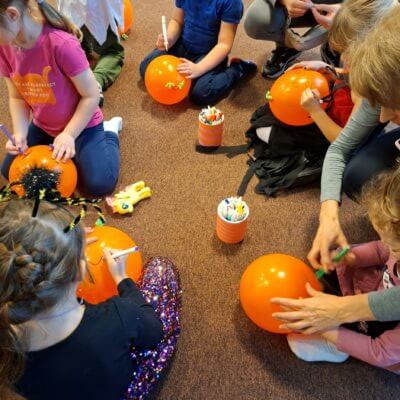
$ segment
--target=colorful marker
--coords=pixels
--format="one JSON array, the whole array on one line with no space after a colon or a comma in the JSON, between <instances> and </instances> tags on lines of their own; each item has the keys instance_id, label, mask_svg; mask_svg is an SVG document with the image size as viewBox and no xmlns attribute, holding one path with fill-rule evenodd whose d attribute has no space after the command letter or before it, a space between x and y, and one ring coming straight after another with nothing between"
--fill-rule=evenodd
<instances>
[{"instance_id":1,"label":"colorful marker","mask_svg":"<svg viewBox=\"0 0 400 400\"><path fill-rule=\"evenodd\" d=\"M134 247L129 248L125 250L123 250L119 252L112 254L112 258L116 259L117 258L133 253L140 251L138 246L134 246Z\"/></svg>"},{"instance_id":2,"label":"colorful marker","mask_svg":"<svg viewBox=\"0 0 400 400\"><path fill-rule=\"evenodd\" d=\"M333 262L340 262L343 257L350 251L350 247L348 246L347 246L343 248L332 258ZM316 275L317 279L320 279L324 276L325 272L323 269L320 269L316 271Z\"/></svg>"},{"instance_id":3,"label":"colorful marker","mask_svg":"<svg viewBox=\"0 0 400 400\"><path fill-rule=\"evenodd\" d=\"M2 124L0 124L0 128L7 137L16 148L16 144L15 139L13 136L6 127ZM21 155L22 153L22 151L19 147L18 150Z\"/></svg>"}]
</instances>

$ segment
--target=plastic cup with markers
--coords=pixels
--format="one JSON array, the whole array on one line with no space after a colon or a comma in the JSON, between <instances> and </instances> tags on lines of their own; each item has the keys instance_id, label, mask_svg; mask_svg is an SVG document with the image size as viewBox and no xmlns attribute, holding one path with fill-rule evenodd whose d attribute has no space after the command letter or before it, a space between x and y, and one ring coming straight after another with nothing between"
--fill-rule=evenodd
<instances>
[{"instance_id":1,"label":"plastic cup with markers","mask_svg":"<svg viewBox=\"0 0 400 400\"><path fill-rule=\"evenodd\" d=\"M221 110L214 107L203 108L199 115L199 121L198 140L200 145L206 147L217 147L221 145L222 141L224 122L224 115Z\"/></svg>"},{"instance_id":2,"label":"plastic cup with markers","mask_svg":"<svg viewBox=\"0 0 400 400\"><path fill-rule=\"evenodd\" d=\"M241 242L244 238L246 233L249 214L249 206L243 201L241 197L229 197L220 202L217 209L217 219L216 232L219 239L226 243L232 244Z\"/></svg>"}]
</instances>

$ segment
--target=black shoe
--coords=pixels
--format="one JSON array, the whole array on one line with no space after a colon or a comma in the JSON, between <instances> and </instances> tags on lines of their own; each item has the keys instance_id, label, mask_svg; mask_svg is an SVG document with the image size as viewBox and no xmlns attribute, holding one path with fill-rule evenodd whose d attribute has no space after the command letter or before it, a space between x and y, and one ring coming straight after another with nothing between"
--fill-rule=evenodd
<instances>
[{"instance_id":1,"label":"black shoe","mask_svg":"<svg viewBox=\"0 0 400 400\"><path fill-rule=\"evenodd\" d=\"M240 74L240 78L253 75L257 72L257 65L253 62L249 60L243 60L239 58L232 58L230 62L230 67L237 68Z\"/></svg>"},{"instance_id":2,"label":"black shoe","mask_svg":"<svg viewBox=\"0 0 400 400\"><path fill-rule=\"evenodd\" d=\"M323 44L322 44L320 48L320 51L321 59L325 62L333 67L340 67L340 54L336 52L333 50L331 50L327 42Z\"/></svg>"},{"instance_id":3,"label":"black shoe","mask_svg":"<svg viewBox=\"0 0 400 400\"><path fill-rule=\"evenodd\" d=\"M288 67L297 59L301 52L291 48L282 47L278 47L272 51L272 55L270 59L266 61L262 69L262 76L265 78L274 79L278 77L283 74Z\"/></svg>"}]
</instances>

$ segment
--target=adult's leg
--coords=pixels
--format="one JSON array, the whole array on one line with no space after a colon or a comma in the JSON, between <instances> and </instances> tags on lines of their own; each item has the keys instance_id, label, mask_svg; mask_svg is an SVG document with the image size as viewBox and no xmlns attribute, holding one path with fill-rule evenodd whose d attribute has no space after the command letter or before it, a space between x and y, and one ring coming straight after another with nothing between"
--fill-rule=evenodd
<instances>
[{"instance_id":1,"label":"adult's leg","mask_svg":"<svg viewBox=\"0 0 400 400\"><path fill-rule=\"evenodd\" d=\"M39 145L47 145L51 144L55 139L49 135L44 131L38 127L31 123L28 130L27 143L28 147ZM4 160L1 168L1 172L4 178L8 180L9 173L9 169L13 160L14 160L15 156L7 154Z\"/></svg>"},{"instance_id":2,"label":"adult's leg","mask_svg":"<svg viewBox=\"0 0 400 400\"><path fill-rule=\"evenodd\" d=\"M104 131L103 123L94 127L85 129L76 140L76 152L75 161L78 171L79 180L85 191L90 195L100 197L104 195L109 194L114 190L118 180L120 163L119 142L117 133Z\"/></svg>"},{"instance_id":3,"label":"adult's leg","mask_svg":"<svg viewBox=\"0 0 400 400\"><path fill-rule=\"evenodd\" d=\"M400 156L400 152L394 142L400 138L400 128L387 133L378 135L370 141L355 154L346 166L343 182L343 189L347 196L354 200L358 199L362 191L364 184L377 175L387 169L394 168L396 161Z\"/></svg>"},{"instance_id":4,"label":"adult's leg","mask_svg":"<svg viewBox=\"0 0 400 400\"><path fill-rule=\"evenodd\" d=\"M144 351L134 350L132 353L132 357L137 366L135 373L126 395L126 399L137 399L146 397L157 382L161 373L169 363L175 349L180 333L181 290L179 274L172 262L165 258L161 257L156 257L149 260L144 267L144 274L140 289L148 302L153 306L163 325L164 335L163 339L157 346L155 350Z\"/></svg>"},{"instance_id":5,"label":"adult's leg","mask_svg":"<svg viewBox=\"0 0 400 400\"><path fill-rule=\"evenodd\" d=\"M284 46L284 30L287 17L283 7L273 7L268 0L254 0L249 7L244 18L244 28L248 36L257 40L262 40L273 41L280 45Z\"/></svg>"}]
</instances>

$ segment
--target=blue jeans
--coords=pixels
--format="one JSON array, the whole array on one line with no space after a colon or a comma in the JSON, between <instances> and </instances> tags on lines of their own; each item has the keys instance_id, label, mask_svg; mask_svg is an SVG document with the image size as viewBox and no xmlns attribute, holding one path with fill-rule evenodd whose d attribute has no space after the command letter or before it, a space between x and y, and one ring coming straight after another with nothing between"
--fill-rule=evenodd
<instances>
[{"instance_id":1,"label":"blue jeans","mask_svg":"<svg viewBox=\"0 0 400 400\"><path fill-rule=\"evenodd\" d=\"M241 75L238 69L227 66L227 58L222 63L198 78L193 80L189 94L190 100L197 105L202 106L213 105L228 95L236 82L240 79ZM168 52L155 49L148 55L144 59L140 65L140 76L144 79L146 69L151 61L160 56L168 54L187 59L195 63L197 63L208 54L195 54L187 51L179 39L177 42Z\"/></svg>"},{"instance_id":2,"label":"blue jeans","mask_svg":"<svg viewBox=\"0 0 400 400\"><path fill-rule=\"evenodd\" d=\"M350 160L346 167L343 180L343 190L347 196L354 200L358 199L362 192L363 187L369 180L385 170L393 168L396 164L396 160L400 155L400 151L395 145L395 141L400 138L400 128L391 131L387 133L382 132L381 126L372 137L360 148L357 151Z\"/></svg>"},{"instance_id":3,"label":"blue jeans","mask_svg":"<svg viewBox=\"0 0 400 400\"><path fill-rule=\"evenodd\" d=\"M112 132L105 132L102 123L98 125L84 130L75 141L76 154L74 159L78 172L79 182L83 190L92 196L96 196L100 197L111 193L117 184L120 164L119 143L118 136ZM37 145L48 145L54 142L54 137L50 136L43 130L31 123L28 130L27 143L29 147ZM10 165L15 157L9 154L5 158L1 168L1 172L4 177L8 179Z\"/></svg>"}]
</instances>

